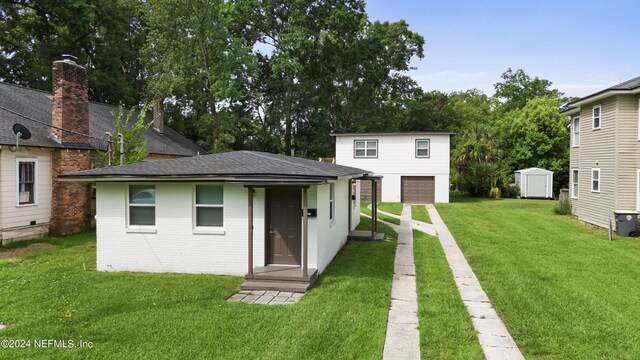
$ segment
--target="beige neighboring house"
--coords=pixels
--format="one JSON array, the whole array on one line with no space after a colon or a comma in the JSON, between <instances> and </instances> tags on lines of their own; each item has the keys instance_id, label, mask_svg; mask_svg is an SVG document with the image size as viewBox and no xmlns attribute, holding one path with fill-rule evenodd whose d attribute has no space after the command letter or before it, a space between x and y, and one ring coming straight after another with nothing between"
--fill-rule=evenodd
<instances>
[{"instance_id":1,"label":"beige neighboring house","mask_svg":"<svg viewBox=\"0 0 640 360\"><path fill-rule=\"evenodd\" d=\"M640 76L580 99L569 104L568 109L562 112L570 118L571 139L570 160L570 195L574 213L580 221L602 227L608 227L610 212L615 211L640 211Z\"/></svg>"},{"instance_id":2,"label":"beige neighboring house","mask_svg":"<svg viewBox=\"0 0 640 360\"><path fill-rule=\"evenodd\" d=\"M65 235L91 228L91 209L92 195L89 185L58 181L58 175L73 171L87 170L91 168L96 149L105 147L100 140L107 132L114 132L112 111L117 107L88 101L87 75L84 68L69 58L53 63L53 93L28 88L0 82L0 244L6 244L13 241L33 238L48 234ZM164 124L162 107L160 103L147 118L155 123L147 132L146 137L150 160L198 155L203 150ZM20 140L17 147L13 127L17 123L23 125L30 131L32 138Z\"/></svg>"}]
</instances>

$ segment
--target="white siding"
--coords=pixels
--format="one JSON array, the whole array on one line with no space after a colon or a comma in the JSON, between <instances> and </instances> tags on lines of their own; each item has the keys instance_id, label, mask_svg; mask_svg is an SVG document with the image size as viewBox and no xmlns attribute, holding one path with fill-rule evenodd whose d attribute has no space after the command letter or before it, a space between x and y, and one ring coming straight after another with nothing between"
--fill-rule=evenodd
<instances>
[{"instance_id":1,"label":"white siding","mask_svg":"<svg viewBox=\"0 0 640 360\"><path fill-rule=\"evenodd\" d=\"M34 237L46 233L51 214L51 196L52 186L51 169L52 163L50 149L31 148L21 147L15 152L10 151L7 146L0 149L0 167L1 171L0 184L0 224L2 231L2 238L6 240L14 238ZM17 158L29 160L36 159L36 190L37 201L36 205L18 206L17 201ZM32 220L37 224L33 231L24 232L24 227L29 227Z\"/></svg>"},{"instance_id":2,"label":"white siding","mask_svg":"<svg viewBox=\"0 0 640 360\"><path fill-rule=\"evenodd\" d=\"M342 165L364 169L383 176L382 183L382 202L399 202L401 198L401 176L435 176L435 202L440 203L445 203L449 201L450 138L448 134L383 134L379 135L368 135L336 136L336 163ZM378 158L354 158L354 143L355 139L372 139L378 141ZM416 157L416 139L430 139L430 158L425 158Z\"/></svg>"},{"instance_id":3,"label":"white siding","mask_svg":"<svg viewBox=\"0 0 640 360\"><path fill-rule=\"evenodd\" d=\"M206 235L193 233L193 183L156 183L156 233L126 233L126 191L128 183L98 183L97 188L97 269L103 271L133 271L156 272L200 273L231 275L244 275L247 271L248 235L247 212L247 189L240 185L224 185L224 235ZM254 266L264 266L264 190L257 188L254 197Z\"/></svg>"},{"instance_id":4,"label":"white siding","mask_svg":"<svg viewBox=\"0 0 640 360\"><path fill-rule=\"evenodd\" d=\"M193 234L193 188L195 183L156 183L156 220L155 233L138 233L126 232L126 194L129 183L97 183L97 268L101 271L123 271L200 273L242 276L247 272L248 260L247 189L240 185L224 184L224 234L213 235ZM336 183L336 215L334 221L329 222L329 185L311 186L308 191L309 208L317 208L317 217L309 219L309 267L316 268L321 273L346 242L348 233L348 180L342 180ZM265 266L265 189L257 189L254 198L254 266Z\"/></svg>"},{"instance_id":5,"label":"white siding","mask_svg":"<svg viewBox=\"0 0 640 360\"><path fill-rule=\"evenodd\" d=\"M360 222L360 203L361 193L360 189L361 181L355 181L356 186L355 187L355 193L351 194L355 196L355 200L351 201L351 226L350 230L354 230L358 226Z\"/></svg>"}]
</instances>

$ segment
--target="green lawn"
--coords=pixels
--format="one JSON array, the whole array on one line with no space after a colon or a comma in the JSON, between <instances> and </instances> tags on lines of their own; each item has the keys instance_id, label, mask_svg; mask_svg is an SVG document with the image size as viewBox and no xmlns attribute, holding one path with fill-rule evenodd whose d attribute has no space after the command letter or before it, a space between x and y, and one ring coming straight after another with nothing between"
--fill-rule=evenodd
<instances>
[{"instance_id":1,"label":"green lawn","mask_svg":"<svg viewBox=\"0 0 640 360\"><path fill-rule=\"evenodd\" d=\"M122 273L105 273L95 271L95 235L91 232L67 238L47 240L61 246L52 252L32 255L19 261L0 261L0 323L10 323L9 327L0 331L0 339L64 339L90 341L95 345L92 349L0 349L0 358L225 358L229 359L344 358L382 358L393 269L395 242L349 242L341 251L320 279L318 285L294 305L276 306L230 303L225 300L238 290L243 279L239 277L198 275ZM395 238L395 232L382 224L379 228Z\"/></svg>"},{"instance_id":2,"label":"green lawn","mask_svg":"<svg viewBox=\"0 0 640 360\"><path fill-rule=\"evenodd\" d=\"M419 310L421 354L423 359L485 359L468 313L457 290L453 277L441 246L437 238L418 231L414 229L414 251Z\"/></svg>"},{"instance_id":3,"label":"green lawn","mask_svg":"<svg viewBox=\"0 0 640 360\"><path fill-rule=\"evenodd\" d=\"M401 219L378 212L378 218L379 220L383 220L393 224L400 225L400 220ZM371 203L369 202L362 201L360 207L360 212L368 215L371 216L372 212L367 206ZM388 204L396 204L394 203L385 203ZM381 202L380 204L378 204L380 207Z\"/></svg>"},{"instance_id":4,"label":"green lawn","mask_svg":"<svg viewBox=\"0 0 640 360\"><path fill-rule=\"evenodd\" d=\"M411 208L412 215L412 219L418 221L426 223L431 223L431 220L428 213L426 208L425 205L412 205Z\"/></svg>"},{"instance_id":5,"label":"green lawn","mask_svg":"<svg viewBox=\"0 0 640 360\"><path fill-rule=\"evenodd\" d=\"M527 359L543 358L548 359L640 359L640 241L636 239L619 239L613 242L607 241L607 232L582 225L572 218L553 214L552 209L555 203L551 201L519 200L474 200L452 196L452 203L437 205L438 210L451 231L496 309Z\"/></svg>"},{"instance_id":6,"label":"green lawn","mask_svg":"<svg viewBox=\"0 0 640 360\"><path fill-rule=\"evenodd\" d=\"M402 213L403 207L403 203L399 202L382 202L378 204L378 209L386 212L394 214L400 216Z\"/></svg>"}]
</instances>

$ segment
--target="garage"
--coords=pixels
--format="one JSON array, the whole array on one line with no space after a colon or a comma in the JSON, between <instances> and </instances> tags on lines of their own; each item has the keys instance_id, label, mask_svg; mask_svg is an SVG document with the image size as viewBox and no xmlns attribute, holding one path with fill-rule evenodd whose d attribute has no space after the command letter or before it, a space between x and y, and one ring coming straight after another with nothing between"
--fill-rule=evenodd
<instances>
[{"instance_id":1,"label":"garage","mask_svg":"<svg viewBox=\"0 0 640 360\"><path fill-rule=\"evenodd\" d=\"M372 194L371 190L372 186L372 181L365 180L367 181L360 181L361 191L361 200L364 201L372 201ZM381 180L376 180L377 186L377 199L379 203L382 199L381 195L382 191L381 192L382 186Z\"/></svg>"},{"instance_id":2,"label":"garage","mask_svg":"<svg viewBox=\"0 0 640 360\"><path fill-rule=\"evenodd\" d=\"M401 201L404 203L410 203L431 204L435 202L435 177L431 176L401 176Z\"/></svg>"}]
</instances>

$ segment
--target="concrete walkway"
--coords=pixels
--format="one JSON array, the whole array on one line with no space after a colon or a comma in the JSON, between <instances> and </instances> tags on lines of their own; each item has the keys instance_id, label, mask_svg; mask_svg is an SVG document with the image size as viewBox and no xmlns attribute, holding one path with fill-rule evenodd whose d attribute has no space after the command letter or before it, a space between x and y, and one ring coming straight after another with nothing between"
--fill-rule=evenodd
<instances>
[{"instance_id":1,"label":"concrete walkway","mask_svg":"<svg viewBox=\"0 0 640 360\"><path fill-rule=\"evenodd\" d=\"M508 330L492 306L488 297L481 287L474 273L454 239L433 205L427 205L428 212L436 230L462 299L472 319L472 323L478 334L479 342L487 360L520 359L524 358Z\"/></svg>"},{"instance_id":2,"label":"concrete walkway","mask_svg":"<svg viewBox=\"0 0 640 360\"><path fill-rule=\"evenodd\" d=\"M404 204L401 217L401 223L398 229L398 238L395 258L390 307L383 355L383 359L420 359L420 341L418 325L418 308L413 250L412 222L410 205Z\"/></svg>"}]
</instances>

